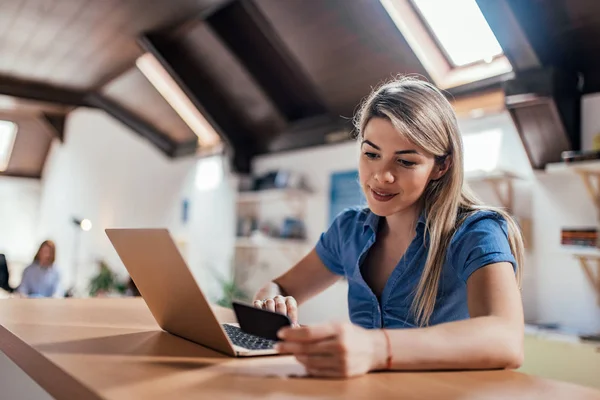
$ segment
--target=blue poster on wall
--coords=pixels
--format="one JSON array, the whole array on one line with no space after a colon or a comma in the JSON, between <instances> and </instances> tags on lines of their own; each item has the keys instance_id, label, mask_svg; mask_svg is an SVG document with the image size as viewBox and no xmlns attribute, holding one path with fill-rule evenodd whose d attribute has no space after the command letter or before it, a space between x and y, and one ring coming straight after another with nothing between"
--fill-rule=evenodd
<instances>
[{"instance_id":1,"label":"blue poster on wall","mask_svg":"<svg viewBox=\"0 0 600 400\"><path fill-rule=\"evenodd\" d=\"M330 191L330 197L329 226L338 214L348 207L361 206L366 206L366 200L360 186L358 179L358 170L350 170L352 171L338 172L331 174Z\"/></svg>"}]
</instances>

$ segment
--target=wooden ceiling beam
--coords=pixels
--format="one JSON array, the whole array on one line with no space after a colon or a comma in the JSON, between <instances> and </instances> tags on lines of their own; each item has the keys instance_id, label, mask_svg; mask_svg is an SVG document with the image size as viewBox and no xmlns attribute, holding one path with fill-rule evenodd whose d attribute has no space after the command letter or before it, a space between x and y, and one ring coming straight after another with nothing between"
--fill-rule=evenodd
<instances>
[{"instance_id":1,"label":"wooden ceiling beam","mask_svg":"<svg viewBox=\"0 0 600 400\"><path fill-rule=\"evenodd\" d=\"M198 151L198 142L197 137L183 142L176 143L176 146L173 155L174 158L190 156L195 155Z\"/></svg>"},{"instance_id":2,"label":"wooden ceiling beam","mask_svg":"<svg viewBox=\"0 0 600 400\"><path fill-rule=\"evenodd\" d=\"M457 97L449 100L451 103L458 118L467 118L481 117L487 115L491 115L500 113L506 110L505 103L505 95L503 89L497 89L481 93Z\"/></svg>"},{"instance_id":3,"label":"wooden ceiling beam","mask_svg":"<svg viewBox=\"0 0 600 400\"><path fill-rule=\"evenodd\" d=\"M541 65L539 58L531 45L526 35L506 0L475 0L502 48L505 55L509 60L515 71L527 70L540 67Z\"/></svg>"},{"instance_id":4,"label":"wooden ceiling beam","mask_svg":"<svg viewBox=\"0 0 600 400\"><path fill-rule=\"evenodd\" d=\"M314 85L300 67L267 19L251 0L231 2L210 15L206 20L213 30L253 78L283 116L290 122L328 113L326 107Z\"/></svg>"},{"instance_id":5,"label":"wooden ceiling beam","mask_svg":"<svg viewBox=\"0 0 600 400\"><path fill-rule=\"evenodd\" d=\"M230 144L234 151L233 165L238 172L250 172L250 160L257 152L257 144L245 125L236 116L236 111L225 97L216 83L205 73L195 65L191 64L176 41L169 41L162 39L157 35L147 35L140 38L139 42L142 47L156 58L164 69L172 78L192 103L202 114L220 136Z\"/></svg>"},{"instance_id":6,"label":"wooden ceiling beam","mask_svg":"<svg viewBox=\"0 0 600 400\"><path fill-rule=\"evenodd\" d=\"M48 127L61 142L64 142L64 135L66 120L66 115L43 113L41 117L43 123L47 125Z\"/></svg>"},{"instance_id":7,"label":"wooden ceiling beam","mask_svg":"<svg viewBox=\"0 0 600 400\"><path fill-rule=\"evenodd\" d=\"M86 101L87 92L62 88L43 83L26 81L4 76L0 76L0 94L23 99L39 101L49 103L75 107L84 106L90 106Z\"/></svg>"},{"instance_id":8,"label":"wooden ceiling beam","mask_svg":"<svg viewBox=\"0 0 600 400\"><path fill-rule=\"evenodd\" d=\"M289 125L287 129L271 141L267 152L278 152L316 146L324 145L351 140L354 127L351 121L338 118L332 118L326 115L305 119Z\"/></svg>"},{"instance_id":9,"label":"wooden ceiling beam","mask_svg":"<svg viewBox=\"0 0 600 400\"><path fill-rule=\"evenodd\" d=\"M166 155L169 157L174 157L177 149L177 145L170 137L136 115L126 109L117 103L99 94L92 94L86 99L90 104L104 111L149 141Z\"/></svg>"},{"instance_id":10,"label":"wooden ceiling beam","mask_svg":"<svg viewBox=\"0 0 600 400\"><path fill-rule=\"evenodd\" d=\"M30 173L10 172L0 172L0 176L5 177L19 178L26 179L40 179L41 177L41 173L36 173L32 174Z\"/></svg>"}]
</instances>

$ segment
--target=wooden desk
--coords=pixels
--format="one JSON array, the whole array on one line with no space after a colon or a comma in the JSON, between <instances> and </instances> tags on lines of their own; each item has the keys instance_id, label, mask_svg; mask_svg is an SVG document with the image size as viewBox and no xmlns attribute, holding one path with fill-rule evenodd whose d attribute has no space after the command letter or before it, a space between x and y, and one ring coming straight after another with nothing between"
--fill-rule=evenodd
<instances>
[{"instance_id":1,"label":"wooden desk","mask_svg":"<svg viewBox=\"0 0 600 400\"><path fill-rule=\"evenodd\" d=\"M139 299L9 299L0 301L0 349L47 393L58 399L82 399L233 398L366 398L437 399L600 399L600 391L575 385L548 380L510 371L444 372L418 373L373 373L363 377L347 380L328 380L303 377L304 369L290 356L276 356L247 359L230 358L159 330L143 301ZM229 310L217 309L219 316L225 322L233 317Z\"/></svg>"}]
</instances>

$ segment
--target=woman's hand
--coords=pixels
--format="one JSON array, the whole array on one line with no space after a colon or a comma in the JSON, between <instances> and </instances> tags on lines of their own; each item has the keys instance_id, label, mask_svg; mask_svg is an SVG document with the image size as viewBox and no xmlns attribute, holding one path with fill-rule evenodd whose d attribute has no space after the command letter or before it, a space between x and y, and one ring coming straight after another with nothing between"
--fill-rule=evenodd
<instances>
[{"instance_id":1,"label":"woman's hand","mask_svg":"<svg viewBox=\"0 0 600 400\"><path fill-rule=\"evenodd\" d=\"M370 371L384 368L387 357L386 339L383 332L379 330L368 330L349 323L338 323L303 327L294 329L284 328L279 331L278 335L283 341L276 345L279 352L293 354L299 362L304 365L308 374L313 376L346 378L363 375Z\"/></svg>"},{"instance_id":2,"label":"woman's hand","mask_svg":"<svg viewBox=\"0 0 600 400\"><path fill-rule=\"evenodd\" d=\"M254 301L254 307L280 313L286 315L290 318L293 327L298 327L298 313L297 302L293 297L289 296L276 295L275 297L269 298Z\"/></svg>"}]
</instances>

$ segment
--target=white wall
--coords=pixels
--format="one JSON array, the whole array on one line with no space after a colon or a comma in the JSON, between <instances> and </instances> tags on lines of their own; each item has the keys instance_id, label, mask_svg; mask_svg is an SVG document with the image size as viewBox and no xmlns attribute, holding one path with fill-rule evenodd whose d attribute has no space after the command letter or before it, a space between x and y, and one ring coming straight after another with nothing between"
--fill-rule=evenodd
<instances>
[{"instance_id":1,"label":"white wall","mask_svg":"<svg viewBox=\"0 0 600 400\"><path fill-rule=\"evenodd\" d=\"M585 279L577 261L567 254L560 252L560 226L594 225L595 213L582 184L574 177L570 179L543 175L534 175L527 161L526 154L514 127L506 113L492 117L471 121L460 121L461 131L468 133L493 127L502 129L502 144L499 168L518 173L527 179L514 182L515 188L514 208L517 216L533 218L533 241L531 249L527 251L524 272L523 297L526 320L533 322L558 322L568 329L583 332L592 332L600 329L600 309L596 305L592 289ZM356 168L358 150L354 142L260 157L254 163L255 173L280 168L304 173L315 192L309 201L310 211L307 218L309 240L314 243L322 231L327 228L330 173ZM345 287L341 285L308 302L302 312L317 320L324 320L347 312ZM501 206L488 183L472 183L472 188L483 201L491 205Z\"/></svg>"},{"instance_id":2,"label":"white wall","mask_svg":"<svg viewBox=\"0 0 600 400\"><path fill-rule=\"evenodd\" d=\"M592 94L589 94L582 97L581 109L582 117L581 125L582 135L582 149L587 151L594 150L594 138L596 135L600 135L600 93L596 93Z\"/></svg>"},{"instance_id":3,"label":"white wall","mask_svg":"<svg viewBox=\"0 0 600 400\"><path fill-rule=\"evenodd\" d=\"M181 211L180 206L171 208L168 226L179 244L180 248L197 281L210 300L215 301L221 296L222 292L219 279L227 279L231 277L234 252L235 228L235 194L237 187L237 178L231 174L228 159L223 156L212 156L214 157L197 160L187 175L178 195L178 199L187 199L189 203L189 217L188 222L184 224L180 219ZM198 173L202 166L215 161L219 166L223 177L211 188L204 188L200 181L211 178Z\"/></svg>"},{"instance_id":4,"label":"white wall","mask_svg":"<svg viewBox=\"0 0 600 400\"><path fill-rule=\"evenodd\" d=\"M512 120L508 112L501 113L480 118L472 119L462 119L458 121L460 130L463 135L475 134L487 130L499 130L501 133L501 141L497 167L496 168L503 171L514 173L522 177L533 177L533 172L524 147Z\"/></svg>"},{"instance_id":5,"label":"white wall","mask_svg":"<svg viewBox=\"0 0 600 400\"><path fill-rule=\"evenodd\" d=\"M39 180L4 177L0 177L0 252L6 255L11 274L11 285L16 286L20 281L21 272L32 260L39 244L35 241L38 222L41 185Z\"/></svg>"},{"instance_id":6,"label":"white wall","mask_svg":"<svg viewBox=\"0 0 600 400\"><path fill-rule=\"evenodd\" d=\"M122 276L126 276L126 271L104 233L104 229L116 227L163 227L171 225L178 229L176 217L180 209L183 189L194 173L196 161L192 158L174 161L165 157L150 144L121 124L100 111L80 109L69 115L64 143L54 143L43 174L38 239L51 238L57 242L57 264L62 270L64 287L71 286L74 261L78 262L78 287L83 294L89 279L96 271L96 261L103 259ZM91 232L82 232L79 252L74 260L74 242L77 229L71 222L71 217L88 218L94 223Z\"/></svg>"}]
</instances>

